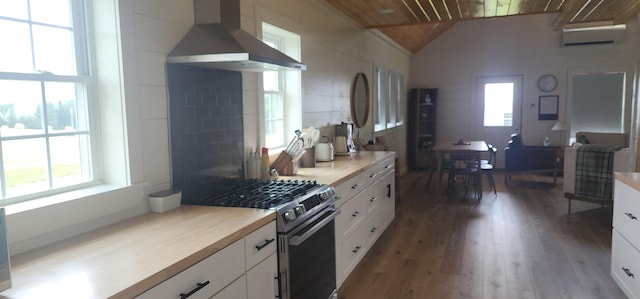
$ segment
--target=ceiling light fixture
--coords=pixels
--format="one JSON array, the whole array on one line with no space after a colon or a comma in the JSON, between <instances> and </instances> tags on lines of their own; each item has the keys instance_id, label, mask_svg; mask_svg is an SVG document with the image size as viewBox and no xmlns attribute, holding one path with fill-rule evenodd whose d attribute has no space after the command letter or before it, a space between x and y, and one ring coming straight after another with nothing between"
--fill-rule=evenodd
<instances>
[{"instance_id":1,"label":"ceiling light fixture","mask_svg":"<svg viewBox=\"0 0 640 299\"><path fill-rule=\"evenodd\" d=\"M406 2L405 0L402 0L402 2L407 9L413 16L416 20L417 21L419 22L420 20L413 10L412 10Z\"/></svg>"},{"instance_id":2,"label":"ceiling light fixture","mask_svg":"<svg viewBox=\"0 0 640 299\"><path fill-rule=\"evenodd\" d=\"M448 16L449 20L452 20L452 16L448 8L448 6L446 2L444 1L446 0L442 0L442 3L445 8L446 11Z\"/></svg>"},{"instance_id":3,"label":"ceiling light fixture","mask_svg":"<svg viewBox=\"0 0 640 299\"><path fill-rule=\"evenodd\" d=\"M419 1L420 0L415 0L415 2L418 6L422 12L423 14L427 19L427 21L431 21L430 17L429 17L424 8Z\"/></svg>"},{"instance_id":4,"label":"ceiling light fixture","mask_svg":"<svg viewBox=\"0 0 640 299\"><path fill-rule=\"evenodd\" d=\"M436 15L438 19L438 21L441 21L442 19L435 6L436 5L434 5L432 0L429 0L429 4L431 5L432 9Z\"/></svg>"}]
</instances>

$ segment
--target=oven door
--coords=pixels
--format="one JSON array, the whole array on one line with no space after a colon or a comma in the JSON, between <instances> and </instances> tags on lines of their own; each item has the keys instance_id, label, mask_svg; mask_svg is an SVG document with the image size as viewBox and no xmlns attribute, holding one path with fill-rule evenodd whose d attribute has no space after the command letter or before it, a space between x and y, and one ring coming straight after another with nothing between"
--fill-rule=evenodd
<instances>
[{"instance_id":1,"label":"oven door","mask_svg":"<svg viewBox=\"0 0 640 299\"><path fill-rule=\"evenodd\" d=\"M279 263L280 267L281 299L296 299L300 298L311 299L319 299L336 298L336 275L335 232L335 218L340 212L332 208L324 211L287 234L280 235Z\"/></svg>"}]
</instances>

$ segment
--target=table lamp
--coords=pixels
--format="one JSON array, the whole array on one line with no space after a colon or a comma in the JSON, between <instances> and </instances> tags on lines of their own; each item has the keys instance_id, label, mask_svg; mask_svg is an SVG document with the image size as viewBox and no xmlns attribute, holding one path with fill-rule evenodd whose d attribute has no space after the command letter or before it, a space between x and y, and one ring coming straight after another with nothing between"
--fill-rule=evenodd
<instances>
[{"instance_id":1,"label":"table lamp","mask_svg":"<svg viewBox=\"0 0 640 299\"><path fill-rule=\"evenodd\" d=\"M560 133L563 147L565 144L566 146L565 141L566 141L564 138L564 131L568 130L568 124L563 121L558 120L551 129L551 131L560 131Z\"/></svg>"}]
</instances>

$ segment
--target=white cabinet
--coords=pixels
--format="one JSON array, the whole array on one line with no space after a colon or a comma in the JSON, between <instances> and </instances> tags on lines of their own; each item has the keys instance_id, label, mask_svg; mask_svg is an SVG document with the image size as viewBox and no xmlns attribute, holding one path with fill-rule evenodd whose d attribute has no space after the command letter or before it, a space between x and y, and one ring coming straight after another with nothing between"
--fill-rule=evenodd
<instances>
[{"instance_id":1,"label":"white cabinet","mask_svg":"<svg viewBox=\"0 0 640 299\"><path fill-rule=\"evenodd\" d=\"M159 299L168 298L173 299L188 295L188 299L229 298L235 299L276 298L277 294L277 281L276 236L275 220L271 222L196 264L172 277L137 297L143 299ZM247 282L251 285L248 289Z\"/></svg>"},{"instance_id":2,"label":"white cabinet","mask_svg":"<svg viewBox=\"0 0 640 299\"><path fill-rule=\"evenodd\" d=\"M278 278L277 257L276 253L272 253L269 257L247 272L246 276L247 280L247 291L249 299L272 299L278 297Z\"/></svg>"},{"instance_id":3,"label":"white cabinet","mask_svg":"<svg viewBox=\"0 0 640 299\"><path fill-rule=\"evenodd\" d=\"M629 298L640 299L640 195L640 191L616 179L614 189L614 207L613 220L611 274L616 282Z\"/></svg>"},{"instance_id":4,"label":"white cabinet","mask_svg":"<svg viewBox=\"0 0 640 299\"><path fill-rule=\"evenodd\" d=\"M377 163L341 184L335 187L337 196L336 207L340 207L341 213L336 219L336 276L338 288L353 270L393 219L395 215L395 166L394 158L390 157Z\"/></svg>"}]
</instances>

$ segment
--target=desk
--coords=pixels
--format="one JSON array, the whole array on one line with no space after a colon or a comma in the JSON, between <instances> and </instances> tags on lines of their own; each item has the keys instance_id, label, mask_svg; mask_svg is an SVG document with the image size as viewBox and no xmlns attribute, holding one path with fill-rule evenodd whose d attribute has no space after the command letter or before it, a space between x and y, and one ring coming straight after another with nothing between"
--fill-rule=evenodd
<instances>
[{"instance_id":1,"label":"desk","mask_svg":"<svg viewBox=\"0 0 640 299\"><path fill-rule=\"evenodd\" d=\"M434 145L433 150L436 154L438 162L437 167L436 192L439 193L440 182L440 178L442 170L442 162L445 154L460 153L477 154L478 158L482 152L487 152L488 148L485 141L470 141L466 144L460 145L456 145L454 141L450 141L446 142L439 142Z\"/></svg>"}]
</instances>

